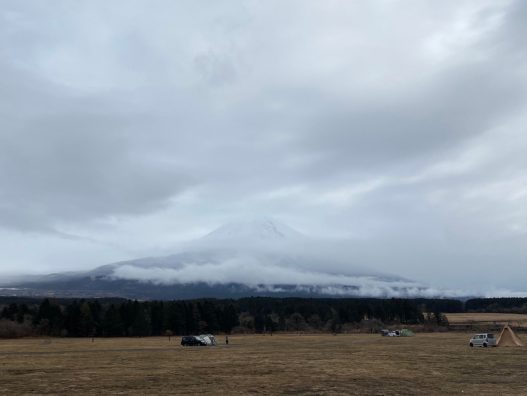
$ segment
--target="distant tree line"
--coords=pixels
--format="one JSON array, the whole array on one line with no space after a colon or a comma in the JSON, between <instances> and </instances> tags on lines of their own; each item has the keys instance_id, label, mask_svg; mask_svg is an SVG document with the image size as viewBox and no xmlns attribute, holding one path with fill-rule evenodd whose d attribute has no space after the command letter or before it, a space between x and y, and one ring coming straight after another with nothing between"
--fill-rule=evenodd
<instances>
[{"instance_id":1,"label":"distant tree line","mask_svg":"<svg viewBox=\"0 0 527 396\"><path fill-rule=\"evenodd\" d=\"M465 306L465 310L469 312L487 312L510 313L520 313L527 314L527 298L479 298L466 301Z\"/></svg>"},{"instance_id":2,"label":"distant tree line","mask_svg":"<svg viewBox=\"0 0 527 396\"><path fill-rule=\"evenodd\" d=\"M338 299L276 298L254 297L235 300L212 299L180 301L145 301L92 299L88 300L46 299L37 301L29 299L5 301L0 300L0 336L44 335L74 337L100 337L181 335L185 334L246 332L251 333L270 333L278 331L305 331L338 332L351 328L363 327L376 328L390 324L420 324L432 322L442 326L445 320L440 312L461 312L464 304L457 300L433 299L376 299L360 298Z\"/></svg>"},{"instance_id":3,"label":"distant tree line","mask_svg":"<svg viewBox=\"0 0 527 396\"><path fill-rule=\"evenodd\" d=\"M93 337L145 336L169 334L187 334L218 331L229 333L238 323L238 314L233 306L229 304L216 304L211 301L189 301L167 302L161 301L143 302L127 300L117 303L105 303L98 300L75 300L68 302L60 302L44 299L40 304L34 305L11 303L3 308L0 315L0 319L11 321L29 326L36 334L54 336Z\"/></svg>"},{"instance_id":4,"label":"distant tree line","mask_svg":"<svg viewBox=\"0 0 527 396\"><path fill-rule=\"evenodd\" d=\"M104 337L196 334L201 333L227 333L235 332L260 333L309 331L326 332L337 332L358 329L375 329L396 324L407 325L423 325L431 328L448 325L443 312L494 312L527 313L527 298L481 298L464 301L452 299L383 299L361 298L330 299L288 298L272 298L258 297L237 299L214 299L167 301L136 301L121 299L49 299L0 297L0 337L11 337L37 335L80 337Z\"/></svg>"}]
</instances>

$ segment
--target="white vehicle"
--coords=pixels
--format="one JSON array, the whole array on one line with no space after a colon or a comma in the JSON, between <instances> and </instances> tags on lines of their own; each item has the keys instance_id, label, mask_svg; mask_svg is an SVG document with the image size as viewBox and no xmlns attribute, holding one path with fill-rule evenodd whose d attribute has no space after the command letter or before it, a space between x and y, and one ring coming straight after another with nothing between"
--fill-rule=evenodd
<instances>
[{"instance_id":1,"label":"white vehicle","mask_svg":"<svg viewBox=\"0 0 527 396\"><path fill-rule=\"evenodd\" d=\"M495 334L487 333L480 333L482 334L477 334L472 337L469 342L469 346L472 347L476 346L485 347L490 347L488 346L495 347L496 345L496 339L494 335Z\"/></svg>"}]
</instances>

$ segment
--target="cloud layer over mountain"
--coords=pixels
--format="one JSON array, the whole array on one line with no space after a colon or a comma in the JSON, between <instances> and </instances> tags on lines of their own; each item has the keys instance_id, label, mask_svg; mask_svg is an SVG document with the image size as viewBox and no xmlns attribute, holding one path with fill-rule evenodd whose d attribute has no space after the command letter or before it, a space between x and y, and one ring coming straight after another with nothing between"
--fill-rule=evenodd
<instances>
[{"instance_id":1,"label":"cloud layer over mountain","mask_svg":"<svg viewBox=\"0 0 527 396\"><path fill-rule=\"evenodd\" d=\"M527 3L523 1L298 1L182 2L158 1L154 5L138 1L40 2L7 0L0 4L0 252L0 274L87 269L109 262L174 252L184 240L195 238L230 219L270 214L313 236L340 239L346 246L346 261L378 272L387 272L441 287L522 288L526 275L527 243L527 111ZM237 276L233 262L222 269L225 275ZM271 272L279 279L282 268ZM313 267L310 274L324 272Z\"/></svg>"},{"instance_id":2,"label":"cloud layer over mountain","mask_svg":"<svg viewBox=\"0 0 527 396\"><path fill-rule=\"evenodd\" d=\"M145 258L106 265L89 272L89 279L124 280L163 286L176 286L204 283L211 286L246 287L261 294L272 295L276 293L341 296L387 297L461 297L491 294L498 291L478 288L464 289L452 289L438 288L388 273L383 273L354 264L349 258L352 254L345 245L338 242L311 238L279 222L269 219L253 220L225 224L203 237L189 243L179 252L170 256ZM512 295L527 295L523 292L500 291Z\"/></svg>"}]
</instances>

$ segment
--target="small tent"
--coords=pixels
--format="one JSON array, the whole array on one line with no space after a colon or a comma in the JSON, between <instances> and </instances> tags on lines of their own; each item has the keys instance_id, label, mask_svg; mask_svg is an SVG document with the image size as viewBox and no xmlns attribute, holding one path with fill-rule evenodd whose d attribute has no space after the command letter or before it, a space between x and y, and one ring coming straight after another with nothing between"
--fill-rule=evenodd
<instances>
[{"instance_id":1,"label":"small tent","mask_svg":"<svg viewBox=\"0 0 527 396\"><path fill-rule=\"evenodd\" d=\"M501 330L501 331L498 337L497 342L497 346L524 346L523 342L519 339L512 329L507 325Z\"/></svg>"},{"instance_id":2,"label":"small tent","mask_svg":"<svg viewBox=\"0 0 527 396\"><path fill-rule=\"evenodd\" d=\"M216 341L215 337L211 334L207 334L198 336L198 338L205 342L205 344L209 346L212 345L216 345Z\"/></svg>"},{"instance_id":3,"label":"small tent","mask_svg":"<svg viewBox=\"0 0 527 396\"><path fill-rule=\"evenodd\" d=\"M400 332L400 336L403 337L409 337L414 336L414 334L411 330L407 329L402 329Z\"/></svg>"}]
</instances>

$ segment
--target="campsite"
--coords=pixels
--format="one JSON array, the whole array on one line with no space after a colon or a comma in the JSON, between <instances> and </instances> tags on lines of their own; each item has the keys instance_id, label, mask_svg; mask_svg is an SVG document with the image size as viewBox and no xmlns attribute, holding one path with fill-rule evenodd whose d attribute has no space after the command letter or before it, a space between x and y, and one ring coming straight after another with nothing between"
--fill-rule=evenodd
<instances>
[{"instance_id":1,"label":"campsite","mask_svg":"<svg viewBox=\"0 0 527 396\"><path fill-rule=\"evenodd\" d=\"M524 314L465 311L467 307L478 304L480 311L491 311L487 307L514 303L517 308L501 308L522 312L525 300L496 299L459 301L452 300L354 299L288 299L252 298L233 300L143 301L115 300L49 300L5 298L1 313L4 338L0 340L0 394L71 394L198 394L202 393L243 394L255 393L272 394L443 394L447 393L482 394L523 394L527 388L527 347L521 347L527 340Z\"/></svg>"},{"instance_id":2,"label":"campsite","mask_svg":"<svg viewBox=\"0 0 527 396\"><path fill-rule=\"evenodd\" d=\"M188 348L179 345L179 338L155 337L133 338L96 338L94 342L87 338L34 338L11 340L0 340L0 394L52 393L57 394L73 393L90 394L118 393L135 394L158 394L162 393L191 394L209 393L226 394L405 394L430 394L461 393L470 395L521 394L527 389L527 348L469 348L468 341L470 334L458 332L440 333L420 333L413 337L382 337L378 334L310 334L238 335L229 337L231 342L226 347L223 336L217 337L219 346L207 348ZM518 335L526 340L525 333Z\"/></svg>"}]
</instances>

